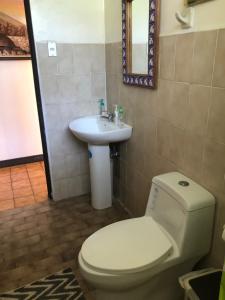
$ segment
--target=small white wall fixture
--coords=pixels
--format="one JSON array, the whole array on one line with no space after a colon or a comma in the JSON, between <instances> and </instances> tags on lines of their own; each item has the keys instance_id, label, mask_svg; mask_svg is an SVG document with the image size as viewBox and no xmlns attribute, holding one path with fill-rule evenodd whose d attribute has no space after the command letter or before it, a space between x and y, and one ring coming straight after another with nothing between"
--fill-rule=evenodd
<instances>
[{"instance_id":1,"label":"small white wall fixture","mask_svg":"<svg viewBox=\"0 0 225 300\"><path fill-rule=\"evenodd\" d=\"M181 12L176 11L175 16L177 20L181 25L182 29L188 29L193 28L194 24L194 19L195 11L193 7L187 7Z\"/></svg>"}]
</instances>

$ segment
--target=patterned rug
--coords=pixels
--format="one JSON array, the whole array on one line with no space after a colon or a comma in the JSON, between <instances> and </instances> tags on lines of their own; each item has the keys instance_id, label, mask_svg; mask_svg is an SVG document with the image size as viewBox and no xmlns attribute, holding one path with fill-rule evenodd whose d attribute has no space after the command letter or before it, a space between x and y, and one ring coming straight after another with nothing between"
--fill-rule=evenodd
<instances>
[{"instance_id":1,"label":"patterned rug","mask_svg":"<svg viewBox=\"0 0 225 300\"><path fill-rule=\"evenodd\" d=\"M72 269L68 269L64 270L36 281L21 288L6 293L0 294L0 299L3 300L63 300L85 300L83 293L77 281L74 276Z\"/></svg>"}]
</instances>

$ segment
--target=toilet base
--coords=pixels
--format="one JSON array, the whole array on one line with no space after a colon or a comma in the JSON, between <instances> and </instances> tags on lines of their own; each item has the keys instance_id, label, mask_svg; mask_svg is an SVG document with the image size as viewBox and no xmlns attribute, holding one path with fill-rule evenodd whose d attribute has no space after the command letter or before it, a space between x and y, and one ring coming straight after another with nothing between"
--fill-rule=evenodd
<instances>
[{"instance_id":1,"label":"toilet base","mask_svg":"<svg viewBox=\"0 0 225 300\"><path fill-rule=\"evenodd\" d=\"M95 292L96 300L151 300L184 300L184 292L179 285L178 280L179 276L191 271L190 262L185 264L184 264L173 267L156 275L149 279L149 281L144 284L133 289L122 291L109 291L101 290L97 289Z\"/></svg>"}]
</instances>

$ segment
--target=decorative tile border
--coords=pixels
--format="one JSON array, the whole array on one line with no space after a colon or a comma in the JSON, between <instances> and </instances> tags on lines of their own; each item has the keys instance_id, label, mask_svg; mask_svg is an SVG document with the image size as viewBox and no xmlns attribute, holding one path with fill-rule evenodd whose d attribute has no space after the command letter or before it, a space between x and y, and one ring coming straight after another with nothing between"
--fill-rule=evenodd
<instances>
[{"instance_id":1,"label":"decorative tile border","mask_svg":"<svg viewBox=\"0 0 225 300\"><path fill-rule=\"evenodd\" d=\"M127 55L127 17L126 10L127 0L122 0L122 58L123 78L123 82L126 84L139 86L151 88L153 89L157 87L158 51L158 27L159 19L158 21L159 0L149 0L149 26L148 49L148 75L136 74L128 74Z\"/></svg>"}]
</instances>

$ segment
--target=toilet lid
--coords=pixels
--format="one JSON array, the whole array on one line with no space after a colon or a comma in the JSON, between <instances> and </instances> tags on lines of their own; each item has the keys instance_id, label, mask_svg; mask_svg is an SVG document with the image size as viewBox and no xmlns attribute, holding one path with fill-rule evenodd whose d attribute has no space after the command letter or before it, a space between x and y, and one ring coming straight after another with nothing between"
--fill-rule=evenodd
<instances>
[{"instance_id":1,"label":"toilet lid","mask_svg":"<svg viewBox=\"0 0 225 300\"><path fill-rule=\"evenodd\" d=\"M106 272L125 273L139 271L153 266L166 259L171 254L172 244L169 239L156 222L150 217L142 217L129 220L126 220L115 223L105 227L96 232L87 239L83 244L81 251L82 258L86 264L95 269Z\"/></svg>"}]
</instances>

